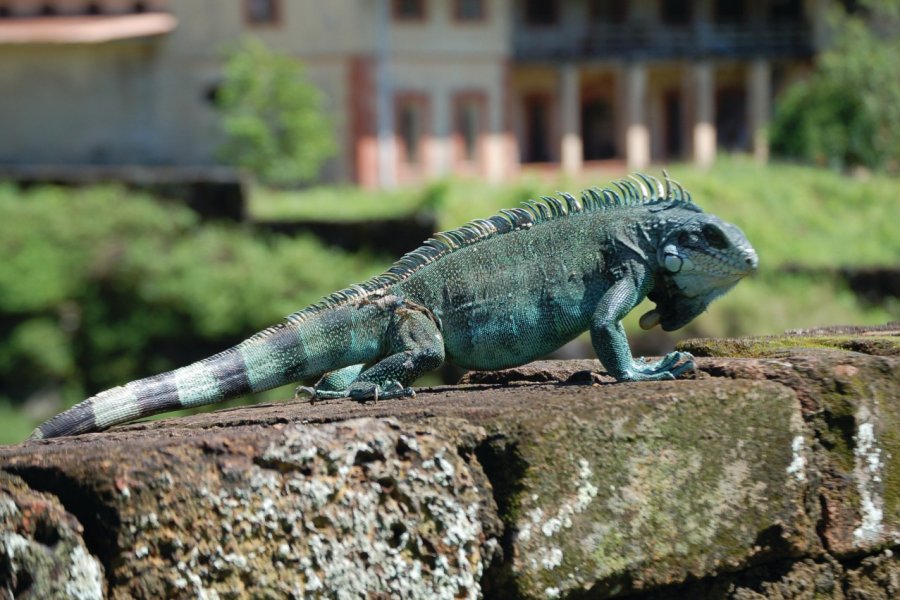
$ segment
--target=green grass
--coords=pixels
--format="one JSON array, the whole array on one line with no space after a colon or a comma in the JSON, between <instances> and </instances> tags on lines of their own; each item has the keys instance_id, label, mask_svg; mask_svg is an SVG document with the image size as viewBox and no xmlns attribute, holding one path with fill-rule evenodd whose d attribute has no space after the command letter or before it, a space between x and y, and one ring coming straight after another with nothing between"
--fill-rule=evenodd
<instances>
[{"instance_id":1,"label":"green grass","mask_svg":"<svg viewBox=\"0 0 900 600\"><path fill-rule=\"evenodd\" d=\"M277 190L258 186L252 188L249 198L248 210L254 220L262 221L277 220L281 221L298 220L349 221L399 217L413 213L422 209L422 191L409 189L387 192L375 192L349 187L320 187L302 191Z\"/></svg>"}]
</instances>

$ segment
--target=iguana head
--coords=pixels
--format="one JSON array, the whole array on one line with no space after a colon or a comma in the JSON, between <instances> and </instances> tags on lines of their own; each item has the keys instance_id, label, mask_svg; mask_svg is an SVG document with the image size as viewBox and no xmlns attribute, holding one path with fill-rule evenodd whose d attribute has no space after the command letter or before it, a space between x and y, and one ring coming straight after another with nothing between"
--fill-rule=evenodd
<instances>
[{"instance_id":1,"label":"iguana head","mask_svg":"<svg viewBox=\"0 0 900 600\"><path fill-rule=\"evenodd\" d=\"M676 221L661 241L657 254L659 275L654 288L647 297L656 304L656 308L641 317L640 325L648 330L659 323L665 331L677 330L704 311L711 301L728 291L742 278L756 270L758 265L757 254L739 228L712 215L700 213L681 221Z\"/></svg>"}]
</instances>

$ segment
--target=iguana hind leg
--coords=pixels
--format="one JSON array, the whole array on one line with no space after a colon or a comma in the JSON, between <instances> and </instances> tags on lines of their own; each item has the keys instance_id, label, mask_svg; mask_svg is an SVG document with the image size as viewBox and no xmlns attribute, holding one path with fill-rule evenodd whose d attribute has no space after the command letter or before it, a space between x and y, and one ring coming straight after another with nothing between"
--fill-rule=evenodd
<instances>
[{"instance_id":1,"label":"iguana hind leg","mask_svg":"<svg viewBox=\"0 0 900 600\"><path fill-rule=\"evenodd\" d=\"M312 400L349 397L360 401L415 396L414 391L409 386L420 374L438 368L444 360L443 337L431 316L414 306L404 305L396 310L390 333L389 354L363 371L363 365L354 365L330 372L323 376L314 387L298 387L295 396L308 395Z\"/></svg>"},{"instance_id":2,"label":"iguana hind leg","mask_svg":"<svg viewBox=\"0 0 900 600\"><path fill-rule=\"evenodd\" d=\"M391 338L391 353L361 373L359 377L347 390L349 397L362 401L372 399L414 396L414 391L408 386L423 373L437 368L443 363L445 354L443 338L435 322L429 314L415 308L404 307L397 311Z\"/></svg>"}]
</instances>

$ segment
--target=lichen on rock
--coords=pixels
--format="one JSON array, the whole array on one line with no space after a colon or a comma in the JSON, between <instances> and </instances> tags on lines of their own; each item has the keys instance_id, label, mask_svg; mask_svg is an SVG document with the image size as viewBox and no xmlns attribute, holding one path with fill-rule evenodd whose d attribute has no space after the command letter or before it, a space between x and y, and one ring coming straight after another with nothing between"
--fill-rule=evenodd
<instances>
[{"instance_id":1,"label":"lichen on rock","mask_svg":"<svg viewBox=\"0 0 900 600\"><path fill-rule=\"evenodd\" d=\"M539 597L550 591L570 592L587 587L602 596L651 588L716 571L742 569L760 560L806 552L814 543L804 511L803 484L793 472L795 441L803 433L798 404L782 387L764 382L750 388L698 381L690 388L660 386L656 401L638 402L598 400L592 408L580 404L574 414L534 423L534 439L521 441L520 452L534 470L527 472L515 524L516 568L527 596ZM537 465L554 465L554 473L542 472Z\"/></svg>"},{"instance_id":2,"label":"lichen on rock","mask_svg":"<svg viewBox=\"0 0 900 600\"><path fill-rule=\"evenodd\" d=\"M479 516L486 498L451 440L424 424L409 426L390 419L358 419L317 426L299 424L285 427L255 450L249 462L223 456L218 476L201 475L195 482L195 496L186 507L168 491L160 515L135 515L129 538L131 563L146 565L163 585L134 581L133 595L150 596L153 589L169 597L235 598L270 594L298 598L321 594L350 598L368 594L416 598L477 598L483 567L481 548L486 539ZM175 515L183 510L206 517L187 526L183 522L174 527Z\"/></svg>"},{"instance_id":3,"label":"lichen on rock","mask_svg":"<svg viewBox=\"0 0 900 600\"><path fill-rule=\"evenodd\" d=\"M88 552L81 537L82 527L74 517L66 512L56 499L32 490L20 479L0 471L0 598L69 598L75 600L98 600L104 597L105 582L103 569L98 560Z\"/></svg>"}]
</instances>

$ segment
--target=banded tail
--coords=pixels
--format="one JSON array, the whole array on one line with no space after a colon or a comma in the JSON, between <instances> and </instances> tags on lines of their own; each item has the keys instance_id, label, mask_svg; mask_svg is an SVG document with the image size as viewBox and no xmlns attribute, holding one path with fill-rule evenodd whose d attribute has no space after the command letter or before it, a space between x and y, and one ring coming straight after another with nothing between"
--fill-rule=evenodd
<instances>
[{"instance_id":1,"label":"banded tail","mask_svg":"<svg viewBox=\"0 0 900 600\"><path fill-rule=\"evenodd\" d=\"M319 311L300 322L286 321L265 330L225 351L182 368L135 381L107 390L85 400L37 427L28 439L41 439L103 430L116 425L163 412L221 402L254 392L260 392L362 361L356 359L342 348L315 342L321 339L338 342L342 334L349 336L355 325L352 313L344 308ZM337 340L320 335L325 331L336 333Z\"/></svg>"}]
</instances>

